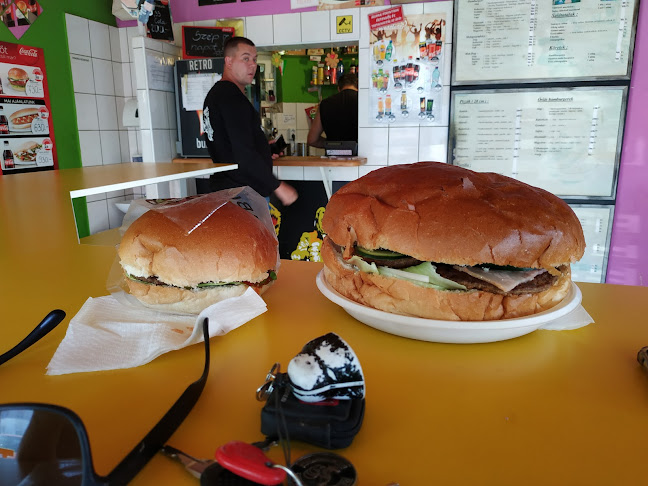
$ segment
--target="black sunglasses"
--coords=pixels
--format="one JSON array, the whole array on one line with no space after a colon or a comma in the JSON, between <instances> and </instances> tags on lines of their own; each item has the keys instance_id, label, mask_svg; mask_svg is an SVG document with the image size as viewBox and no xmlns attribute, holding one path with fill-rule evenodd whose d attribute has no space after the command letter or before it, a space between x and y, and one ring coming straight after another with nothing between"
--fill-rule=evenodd
<instances>
[{"instance_id":1,"label":"black sunglasses","mask_svg":"<svg viewBox=\"0 0 648 486\"><path fill-rule=\"evenodd\" d=\"M164 445L190 412L202 393L208 376L210 360L209 333L208 319L204 318L202 325L204 338L205 362L201 377L189 386L169 410L151 430L107 476L99 476L94 469L87 432L80 417L69 409L55 405L35 403L21 403L0 405L0 486L32 485L37 486L97 486L124 485L133 479L136 475ZM15 348L0 357L0 365L37 341L59 323L65 315L57 313L49 321L49 326L42 323ZM56 325L51 323L58 318ZM8 359L4 357L12 352ZM21 346L19 352L14 350Z\"/></svg>"}]
</instances>

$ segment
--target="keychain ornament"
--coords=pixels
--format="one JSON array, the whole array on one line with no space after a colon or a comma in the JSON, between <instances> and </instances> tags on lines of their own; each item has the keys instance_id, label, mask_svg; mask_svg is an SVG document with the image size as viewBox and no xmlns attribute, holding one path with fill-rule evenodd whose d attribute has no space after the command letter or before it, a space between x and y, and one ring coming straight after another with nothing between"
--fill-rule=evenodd
<instances>
[{"instance_id":1,"label":"keychain ornament","mask_svg":"<svg viewBox=\"0 0 648 486\"><path fill-rule=\"evenodd\" d=\"M304 346L300 353L291 360L288 366L287 372L293 387L293 392L297 398L305 402L313 403L333 399L343 399L364 398L365 390L363 373L359 362L355 353L341 337L334 333L328 333L309 342Z\"/></svg>"}]
</instances>

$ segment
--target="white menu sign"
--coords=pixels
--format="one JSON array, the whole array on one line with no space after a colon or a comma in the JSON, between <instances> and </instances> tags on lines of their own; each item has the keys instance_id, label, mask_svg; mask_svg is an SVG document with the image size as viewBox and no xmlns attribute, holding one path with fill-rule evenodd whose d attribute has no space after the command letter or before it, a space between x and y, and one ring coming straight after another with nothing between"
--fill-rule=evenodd
<instances>
[{"instance_id":1,"label":"white menu sign","mask_svg":"<svg viewBox=\"0 0 648 486\"><path fill-rule=\"evenodd\" d=\"M633 30L636 14L636 0L521 0L514 2L499 0L459 0L455 20L455 66L453 72L453 84L477 84L493 81L535 81L567 79L590 79L600 77L629 77L632 44L634 39Z\"/></svg>"},{"instance_id":2,"label":"white menu sign","mask_svg":"<svg viewBox=\"0 0 648 486\"><path fill-rule=\"evenodd\" d=\"M453 94L451 124L450 159L456 165L482 172L496 172L544 189L560 196L573 197L613 197L615 188L615 173L618 163L626 91L624 87L586 88L532 90L458 91Z\"/></svg>"}]
</instances>

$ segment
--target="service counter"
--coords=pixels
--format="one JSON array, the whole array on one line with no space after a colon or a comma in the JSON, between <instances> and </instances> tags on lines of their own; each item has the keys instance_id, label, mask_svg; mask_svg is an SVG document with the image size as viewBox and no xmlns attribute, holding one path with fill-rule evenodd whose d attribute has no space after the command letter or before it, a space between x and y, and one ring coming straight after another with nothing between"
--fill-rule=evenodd
<instances>
[{"instance_id":1,"label":"service counter","mask_svg":"<svg viewBox=\"0 0 648 486\"><path fill-rule=\"evenodd\" d=\"M648 343L648 288L599 284L580 284L584 306L596 323L574 331L537 331L517 339L487 344L440 344L397 337L363 325L321 294L314 283L322 264L283 260L275 284L264 296L268 311L229 334L211 339L211 372L201 399L168 443L201 459L212 457L217 446L231 440L255 441L260 439L260 405L254 393L275 361L284 367L309 339L334 331L352 345L362 365L367 387L365 423L351 446L338 452L355 464L361 486L444 484L575 485L643 484L645 476L645 432L648 428L648 374L636 362L637 351ZM1 402L38 401L66 406L79 414L88 430L95 465L100 475L109 472L163 415L191 381L197 379L202 370L203 349L200 344L163 355L147 365L132 369L46 377L45 368L63 337L69 322L88 298L106 295L106 278L116 255L114 246L78 245L65 171L0 176L0 346L6 350L23 338L51 309L60 308L67 312L67 319L39 343L0 367L0 398ZM136 485L168 484L194 486L200 484L179 464L158 453L131 484ZM296 441L292 445L292 459L319 449ZM268 453L275 461L283 461L279 446Z\"/></svg>"},{"instance_id":2,"label":"service counter","mask_svg":"<svg viewBox=\"0 0 648 486\"><path fill-rule=\"evenodd\" d=\"M330 199L332 192L332 182L330 176L330 169L336 167L355 167L365 165L368 160L364 157L337 157L315 156L282 156L273 161L274 167L319 167L327 197ZM199 161L203 161L206 159L194 158L177 158L172 160L175 163L195 163Z\"/></svg>"}]
</instances>

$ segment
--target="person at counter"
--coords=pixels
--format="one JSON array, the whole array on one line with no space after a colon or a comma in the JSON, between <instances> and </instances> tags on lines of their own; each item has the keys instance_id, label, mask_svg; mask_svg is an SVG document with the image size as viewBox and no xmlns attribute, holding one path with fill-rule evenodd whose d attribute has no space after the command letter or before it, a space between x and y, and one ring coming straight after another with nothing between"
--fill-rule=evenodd
<instances>
[{"instance_id":1,"label":"person at counter","mask_svg":"<svg viewBox=\"0 0 648 486\"><path fill-rule=\"evenodd\" d=\"M263 133L259 114L245 95L245 87L253 81L257 68L257 51L253 42L243 37L231 37L224 46L224 71L221 79L210 90L205 99L203 109L203 124L206 143L210 156L215 163L238 163L238 169L215 174L210 177L210 189L214 191L248 185L267 199L273 192L285 206L292 204L298 197L297 191L287 183L279 181L273 174L273 157L268 143Z\"/></svg>"},{"instance_id":2,"label":"person at counter","mask_svg":"<svg viewBox=\"0 0 648 486\"><path fill-rule=\"evenodd\" d=\"M338 93L322 101L308 133L307 141L310 146L322 148L327 141L358 141L358 79L356 74L348 73L340 77L338 83ZM321 136L324 131L326 138Z\"/></svg>"}]
</instances>

